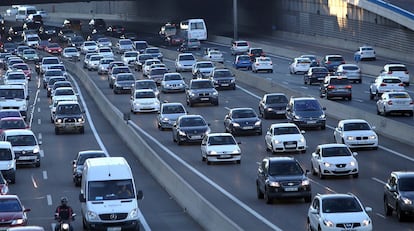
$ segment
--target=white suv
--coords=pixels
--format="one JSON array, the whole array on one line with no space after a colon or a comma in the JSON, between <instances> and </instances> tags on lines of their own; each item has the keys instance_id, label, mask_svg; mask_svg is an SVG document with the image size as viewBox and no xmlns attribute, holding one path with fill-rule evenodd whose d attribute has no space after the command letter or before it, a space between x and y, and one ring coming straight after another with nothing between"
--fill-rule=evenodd
<instances>
[{"instance_id":1,"label":"white suv","mask_svg":"<svg viewBox=\"0 0 414 231\"><path fill-rule=\"evenodd\" d=\"M307 222L308 230L318 230L323 231L327 230L331 231L336 230L340 231L345 230L349 230L370 231L373 229L372 225L372 221L367 212L371 212L373 208L367 207L364 208L362 204L356 196L352 194L317 194L314 198L308 211Z\"/></svg>"},{"instance_id":2,"label":"white suv","mask_svg":"<svg viewBox=\"0 0 414 231\"><path fill-rule=\"evenodd\" d=\"M0 141L0 170L2 174L6 180L13 184L15 183L16 171L16 158L12 147L10 142L6 141Z\"/></svg>"},{"instance_id":3,"label":"white suv","mask_svg":"<svg viewBox=\"0 0 414 231\"><path fill-rule=\"evenodd\" d=\"M358 161L354 157L358 154L355 152L351 152L347 145L343 144L322 144L317 146L315 151L311 154L311 173L314 175L318 175L321 180L327 176L342 176L351 175L356 179L359 175Z\"/></svg>"},{"instance_id":4,"label":"white suv","mask_svg":"<svg viewBox=\"0 0 414 231\"><path fill-rule=\"evenodd\" d=\"M404 84L400 78L393 76L385 75L381 75L376 78L374 82L370 85L370 98L371 100L375 98L376 95L378 98L383 94L381 93L392 91L405 91Z\"/></svg>"},{"instance_id":5,"label":"white suv","mask_svg":"<svg viewBox=\"0 0 414 231\"><path fill-rule=\"evenodd\" d=\"M32 165L36 167L40 167L40 150L39 143L35 135L31 130L27 129L9 129L11 130L6 130L2 132L0 141L7 141L11 143L14 153L16 157L16 164L25 165Z\"/></svg>"},{"instance_id":6,"label":"white suv","mask_svg":"<svg viewBox=\"0 0 414 231\"><path fill-rule=\"evenodd\" d=\"M387 64L385 65L383 71L380 73L383 75L389 75L397 77L399 77L403 83L407 86L409 86L410 82L410 79L409 72L404 64L394 63L392 64Z\"/></svg>"}]
</instances>

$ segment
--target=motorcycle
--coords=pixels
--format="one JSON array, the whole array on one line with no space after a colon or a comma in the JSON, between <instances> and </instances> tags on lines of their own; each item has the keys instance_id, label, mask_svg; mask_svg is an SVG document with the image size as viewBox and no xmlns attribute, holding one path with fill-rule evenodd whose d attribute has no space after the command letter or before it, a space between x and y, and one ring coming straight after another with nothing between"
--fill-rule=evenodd
<instances>
[{"instance_id":1,"label":"motorcycle","mask_svg":"<svg viewBox=\"0 0 414 231\"><path fill-rule=\"evenodd\" d=\"M70 222L73 221L76 215L77 214L73 213L71 219L67 220L60 219L58 213L56 213L55 216L55 220L59 221L55 228L55 231L71 231L74 229L71 226Z\"/></svg>"}]
</instances>

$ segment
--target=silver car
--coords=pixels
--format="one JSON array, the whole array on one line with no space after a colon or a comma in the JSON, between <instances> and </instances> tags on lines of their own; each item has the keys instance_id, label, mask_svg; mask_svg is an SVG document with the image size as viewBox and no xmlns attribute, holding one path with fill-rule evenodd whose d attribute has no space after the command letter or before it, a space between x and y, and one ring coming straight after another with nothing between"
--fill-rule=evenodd
<instances>
[{"instance_id":1,"label":"silver car","mask_svg":"<svg viewBox=\"0 0 414 231\"><path fill-rule=\"evenodd\" d=\"M336 75L340 75L345 76L351 81L355 82L360 83L362 82L361 71L357 64L342 64L338 66L336 73Z\"/></svg>"},{"instance_id":2,"label":"silver car","mask_svg":"<svg viewBox=\"0 0 414 231\"><path fill-rule=\"evenodd\" d=\"M172 128L173 125L179 117L183 115L187 115L187 112L184 106L180 103L163 103L160 108L160 112L157 118L157 125L160 130L168 129Z\"/></svg>"},{"instance_id":3,"label":"silver car","mask_svg":"<svg viewBox=\"0 0 414 231\"><path fill-rule=\"evenodd\" d=\"M185 83L180 73L165 73L163 78L161 82L161 91L164 92L184 92L187 85Z\"/></svg>"}]
</instances>

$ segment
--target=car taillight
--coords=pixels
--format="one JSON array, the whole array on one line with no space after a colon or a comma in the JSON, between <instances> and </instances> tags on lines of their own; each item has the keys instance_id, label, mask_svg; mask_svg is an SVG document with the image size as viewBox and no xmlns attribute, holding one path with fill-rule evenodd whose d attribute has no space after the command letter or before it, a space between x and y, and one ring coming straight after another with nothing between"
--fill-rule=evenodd
<instances>
[{"instance_id":1,"label":"car taillight","mask_svg":"<svg viewBox=\"0 0 414 231\"><path fill-rule=\"evenodd\" d=\"M392 74L392 71L388 71L388 74Z\"/></svg>"},{"instance_id":2,"label":"car taillight","mask_svg":"<svg viewBox=\"0 0 414 231\"><path fill-rule=\"evenodd\" d=\"M346 89L351 89L353 87L350 85L345 86Z\"/></svg>"},{"instance_id":3,"label":"car taillight","mask_svg":"<svg viewBox=\"0 0 414 231\"><path fill-rule=\"evenodd\" d=\"M405 86L405 84L404 83L400 83L399 86Z\"/></svg>"},{"instance_id":4,"label":"car taillight","mask_svg":"<svg viewBox=\"0 0 414 231\"><path fill-rule=\"evenodd\" d=\"M413 105L414 103L412 100L410 103L410 105Z\"/></svg>"},{"instance_id":5,"label":"car taillight","mask_svg":"<svg viewBox=\"0 0 414 231\"><path fill-rule=\"evenodd\" d=\"M326 88L330 89L334 89L336 87L332 85L328 85L328 87Z\"/></svg>"},{"instance_id":6,"label":"car taillight","mask_svg":"<svg viewBox=\"0 0 414 231\"><path fill-rule=\"evenodd\" d=\"M383 83L381 83L380 86L387 86L387 84Z\"/></svg>"},{"instance_id":7,"label":"car taillight","mask_svg":"<svg viewBox=\"0 0 414 231\"><path fill-rule=\"evenodd\" d=\"M331 61L327 61L326 64L331 64Z\"/></svg>"},{"instance_id":8,"label":"car taillight","mask_svg":"<svg viewBox=\"0 0 414 231\"><path fill-rule=\"evenodd\" d=\"M256 66L259 66L259 63L255 63Z\"/></svg>"},{"instance_id":9,"label":"car taillight","mask_svg":"<svg viewBox=\"0 0 414 231\"><path fill-rule=\"evenodd\" d=\"M392 105L393 104L391 100L387 102L388 105Z\"/></svg>"}]
</instances>

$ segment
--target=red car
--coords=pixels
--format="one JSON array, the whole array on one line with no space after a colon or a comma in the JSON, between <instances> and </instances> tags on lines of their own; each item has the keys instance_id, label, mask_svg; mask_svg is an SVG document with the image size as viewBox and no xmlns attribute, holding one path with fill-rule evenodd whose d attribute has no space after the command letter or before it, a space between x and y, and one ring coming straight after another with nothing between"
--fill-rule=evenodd
<instances>
[{"instance_id":1,"label":"red car","mask_svg":"<svg viewBox=\"0 0 414 231\"><path fill-rule=\"evenodd\" d=\"M18 64L13 64L11 68L14 70L22 70L24 73L26 77L30 82L31 78L31 73L32 73L31 69L29 65L25 63L16 63Z\"/></svg>"},{"instance_id":2,"label":"red car","mask_svg":"<svg viewBox=\"0 0 414 231\"><path fill-rule=\"evenodd\" d=\"M183 42L184 44L184 38L178 35L170 35L165 38L165 43L170 46L178 46L182 44Z\"/></svg>"},{"instance_id":3,"label":"red car","mask_svg":"<svg viewBox=\"0 0 414 231\"><path fill-rule=\"evenodd\" d=\"M0 173L0 195L4 195L8 194L9 190L8 186L8 182L5 179L1 172Z\"/></svg>"},{"instance_id":4,"label":"red car","mask_svg":"<svg viewBox=\"0 0 414 231\"><path fill-rule=\"evenodd\" d=\"M0 195L0 229L4 229L9 227L24 226L27 224L27 212L31 211L31 209L26 209L22 204L18 196L16 195Z\"/></svg>"},{"instance_id":5,"label":"red car","mask_svg":"<svg viewBox=\"0 0 414 231\"><path fill-rule=\"evenodd\" d=\"M45 47L45 51L51 54L61 54L62 50L63 50L61 46L57 43L50 43Z\"/></svg>"},{"instance_id":6,"label":"red car","mask_svg":"<svg viewBox=\"0 0 414 231\"><path fill-rule=\"evenodd\" d=\"M26 123L22 117L8 117L0 119L0 132L5 131L3 130L18 129L29 129L29 127Z\"/></svg>"}]
</instances>

